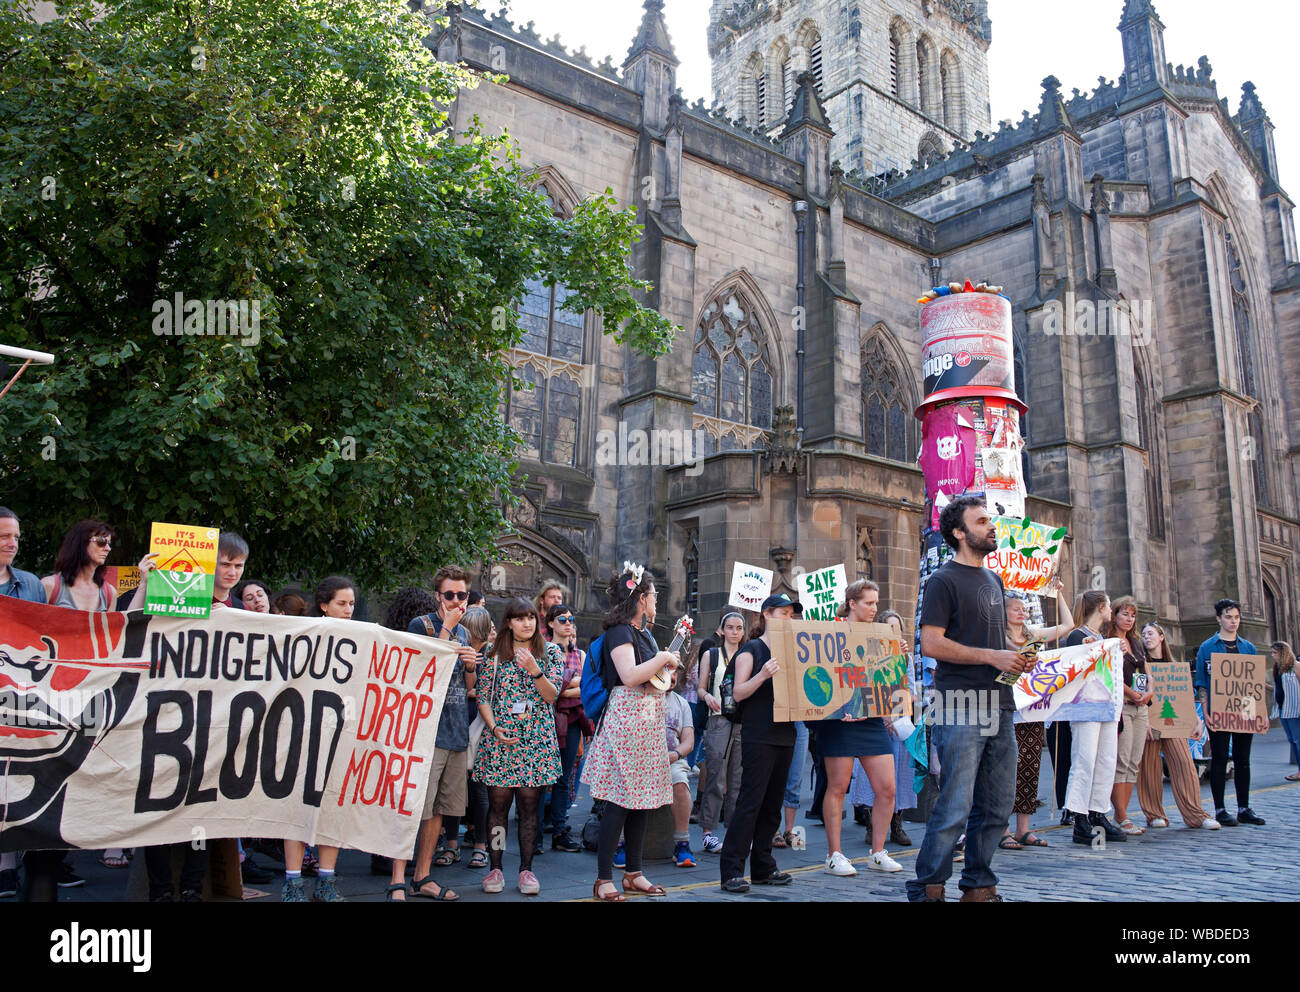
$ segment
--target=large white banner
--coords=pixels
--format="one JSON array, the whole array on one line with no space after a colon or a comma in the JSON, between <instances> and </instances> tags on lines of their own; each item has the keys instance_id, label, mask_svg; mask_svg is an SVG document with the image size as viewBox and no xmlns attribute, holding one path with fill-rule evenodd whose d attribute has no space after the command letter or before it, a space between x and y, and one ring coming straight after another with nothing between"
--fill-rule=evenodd
<instances>
[{"instance_id":1,"label":"large white banner","mask_svg":"<svg viewBox=\"0 0 1300 992\"><path fill-rule=\"evenodd\" d=\"M1122 686L1123 656L1120 639L1114 638L1040 653L1036 666L1018 679L1013 688L1014 701L1020 718L1026 722L1069 721L1090 722L1119 721L1122 711Z\"/></svg>"},{"instance_id":2,"label":"large white banner","mask_svg":"<svg viewBox=\"0 0 1300 992\"><path fill-rule=\"evenodd\" d=\"M438 722L455 659L454 644L360 622L265 615L224 608L201 620L68 610L0 596L0 850L121 847L242 836L293 839L355 848L390 857L409 857L418 828Z\"/></svg>"}]
</instances>

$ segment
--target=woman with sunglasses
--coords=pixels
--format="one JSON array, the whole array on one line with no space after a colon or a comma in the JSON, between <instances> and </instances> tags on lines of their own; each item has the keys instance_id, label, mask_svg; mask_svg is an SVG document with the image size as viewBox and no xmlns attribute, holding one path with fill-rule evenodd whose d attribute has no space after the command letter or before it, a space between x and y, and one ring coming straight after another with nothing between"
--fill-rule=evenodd
<instances>
[{"instance_id":1,"label":"woman with sunglasses","mask_svg":"<svg viewBox=\"0 0 1300 992\"><path fill-rule=\"evenodd\" d=\"M519 890L524 895L538 895L541 886L530 867L538 844L538 808L543 788L560 777L561 767L552 708L560 693L563 665L548 652L535 607L525 599L512 599L506 608L502 626L478 684L479 711L487 725L480 739L472 776L487 787L489 801L488 841L491 870L481 883L485 893L500 893L505 887L501 868L510 804L515 803L520 857Z\"/></svg>"},{"instance_id":2,"label":"woman with sunglasses","mask_svg":"<svg viewBox=\"0 0 1300 992\"><path fill-rule=\"evenodd\" d=\"M554 605L548 610L546 623L550 645L558 648L564 659L560 695L555 705L556 731L561 760L561 776L551 787L550 813L553 831L552 850L570 853L582 852L582 844L571 836L567 823L567 814L570 802L572 776L581 742L589 724L581 702L581 676L587 653L576 646L576 618L572 609L562 603Z\"/></svg>"}]
</instances>

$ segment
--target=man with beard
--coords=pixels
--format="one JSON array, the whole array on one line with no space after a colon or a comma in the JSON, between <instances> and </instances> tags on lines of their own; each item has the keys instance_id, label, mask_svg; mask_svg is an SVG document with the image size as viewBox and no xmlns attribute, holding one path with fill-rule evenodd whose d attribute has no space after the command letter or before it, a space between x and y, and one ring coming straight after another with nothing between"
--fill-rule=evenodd
<instances>
[{"instance_id":1,"label":"man with beard","mask_svg":"<svg viewBox=\"0 0 1300 992\"><path fill-rule=\"evenodd\" d=\"M1005 648L1004 586L1000 578L984 566L985 556L996 548L996 530L983 499L969 495L952 501L942 511L939 525L944 540L956 554L927 581L920 618L922 655L937 659L934 740L941 768L940 794L932 812L917 862L917 877L906 884L910 902L944 901L944 885L951 874L954 850L960 835L966 831L966 854L960 883L963 901L1001 901L990 863L1014 801L1017 748L1012 719L1014 707L1010 686L996 681L1000 673L1022 674L1033 662Z\"/></svg>"}]
</instances>

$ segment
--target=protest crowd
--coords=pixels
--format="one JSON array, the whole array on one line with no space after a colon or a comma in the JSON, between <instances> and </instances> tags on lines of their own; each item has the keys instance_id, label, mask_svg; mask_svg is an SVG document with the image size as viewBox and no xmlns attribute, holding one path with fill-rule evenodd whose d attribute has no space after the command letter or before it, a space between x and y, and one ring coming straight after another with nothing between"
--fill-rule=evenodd
<instances>
[{"instance_id":1,"label":"protest crowd","mask_svg":"<svg viewBox=\"0 0 1300 992\"><path fill-rule=\"evenodd\" d=\"M982 563L996 543L988 511L980 498L961 497L944 506L939 528L954 556L930 578L918 618L920 655L934 668L934 695L974 690L1001 717L994 732L977 720L937 723L921 756L905 744L916 725L899 714L801 722L775 719L773 681L784 661L773 654L772 623L801 617L802 605L779 593L752 612L726 609L693 650L663 650L653 632L673 630L657 611L654 575L631 561L609 579L603 630L579 630L567 589L554 580L493 616L467 570L452 564L437 569L429 590L407 586L392 596L383 627L454 644L455 660L437 729L417 842L408 861L371 855L371 871L388 877L387 900L458 900L447 867L473 868L485 893L505 890L510 808L517 819L511 870L523 895L542 891L534 866L548 833L553 853L597 852L592 898L615 903L630 894L664 896L666 888L646 876L642 851L653 812L671 810L675 866L694 867L701 855L718 856L720 888L732 894L795 881L774 861L773 848L800 847L804 828L795 824L809 778L814 786L804 821L823 824L828 841L827 874L857 875L841 841L847 816L866 829L867 871L903 873L890 851L912 845L902 821L928 780L937 790L907 896L912 901L944 901L946 882L959 865L962 901L1001 901L991 866L995 853L1050 846L1031 829L1045 744L1054 770L1055 802L1074 843L1099 848L1171 826L1161 798L1166 775L1184 824L1200 831L1265 823L1250 807L1252 734L1206 730L1211 656L1261 653L1239 633L1240 607L1226 597L1213 605L1220 629L1188 659L1175 658L1161 624L1138 625L1136 601L1089 589L1067 608L1058 582L1058 624L1044 629L1029 625L1025 601ZM44 579L18 568L20 520L0 507L0 595L92 613L141 609L156 556L141 560L139 588L120 597L104 576L115 531L102 521L82 520L70 529ZM1121 720L1017 722L1008 676L1031 672L1040 645L1074 647L1117 638L1123 661ZM237 533L219 535L212 607L349 621L360 592L347 576L327 576L311 592L279 591L245 574L251 547ZM281 901L344 901L335 881L339 848L291 837L243 837L238 843L244 881L263 884L281 877ZM123 868L144 857L151 901L200 901L208 854L200 844L98 851L104 866ZM59 888L83 884L65 850L0 854L0 897L54 902ZM1148 664L1183 664L1195 685L1197 725L1189 736L1157 736ZM1300 766L1300 687L1290 644L1270 644L1274 694L1293 760ZM902 643L913 643L897 612L878 612L880 585L861 579L848 585L837 616L846 623L889 624ZM594 801L591 816L582 828L568 821L584 783ZM1199 780L1208 774L1215 811L1202 809ZM179 887L172 879L173 856L182 859ZM1231 773L1236 806L1224 795ZM1134 792L1145 826L1134 823Z\"/></svg>"}]
</instances>

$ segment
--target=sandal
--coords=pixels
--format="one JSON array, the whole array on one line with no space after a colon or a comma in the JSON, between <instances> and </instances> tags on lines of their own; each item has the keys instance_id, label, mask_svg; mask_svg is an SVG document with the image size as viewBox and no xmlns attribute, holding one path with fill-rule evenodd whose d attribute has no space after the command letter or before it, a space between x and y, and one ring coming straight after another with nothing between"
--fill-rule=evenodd
<instances>
[{"instance_id":1,"label":"sandal","mask_svg":"<svg viewBox=\"0 0 1300 992\"><path fill-rule=\"evenodd\" d=\"M1300 782L1300 772L1283 777L1287 780L1285 781Z\"/></svg>"},{"instance_id":2,"label":"sandal","mask_svg":"<svg viewBox=\"0 0 1300 992\"><path fill-rule=\"evenodd\" d=\"M1001 838L998 845L999 849L1006 850L1022 850L1024 845L1017 840L1012 834L1006 833Z\"/></svg>"},{"instance_id":3,"label":"sandal","mask_svg":"<svg viewBox=\"0 0 1300 992\"><path fill-rule=\"evenodd\" d=\"M439 867L447 867L460 862L461 858L459 848L453 848L447 847L439 850L433 864Z\"/></svg>"},{"instance_id":4,"label":"sandal","mask_svg":"<svg viewBox=\"0 0 1300 992\"><path fill-rule=\"evenodd\" d=\"M631 873L625 872L622 878L622 887L624 891L651 896L666 896L666 890L661 886L651 883L644 876L642 871ZM646 883L644 887L636 884L638 880Z\"/></svg>"},{"instance_id":5,"label":"sandal","mask_svg":"<svg viewBox=\"0 0 1300 992\"><path fill-rule=\"evenodd\" d=\"M129 859L125 850L121 849L106 849L99 859L100 863L105 866L111 868L123 868L129 866ZM109 850L117 850L118 854L110 854Z\"/></svg>"},{"instance_id":6,"label":"sandal","mask_svg":"<svg viewBox=\"0 0 1300 992\"><path fill-rule=\"evenodd\" d=\"M774 837L770 846L775 849L783 849L788 848L788 844L786 840L779 831Z\"/></svg>"},{"instance_id":7,"label":"sandal","mask_svg":"<svg viewBox=\"0 0 1300 992\"><path fill-rule=\"evenodd\" d=\"M597 901L608 902L621 902L626 901L626 897L621 893L611 880L597 880L593 887L593 899ZM611 894L605 895L600 895L600 890L606 886L613 890Z\"/></svg>"},{"instance_id":8,"label":"sandal","mask_svg":"<svg viewBox=\"0 0 1300 992\"><path fill-rule=\"evenodd\" d=\"M466 866L471 869L485 869L490 865L486 851L475 849L472 854L470 860Z\"/></svg>"},{"instance_id":9,"label":"sandal","mask_svg":"<svg viewBox=\"0 0 1300 992\"><path fill-rule=\"evenodd\" d=\"M431 875L412 883L412 895L418 898L429 899L435 901L457 901L461 897L448 887L439 887L438 894L429 894L423 891L424 885L435 884Z\"/></svg>"},{"instance_id":10,"label":"sandal","mask_svg":"<svg viewBox=\"0 0 1300 992\"><path fill-rule=\"evenodd\" d=\"M793 848L794 842L794 832L792 830L785 832L781 835L786 847L789 848Z\"/></svg>"},{"instance_id":11,"label":"sandal","mask_svg":"<svg viewBox=\"0 0 1300 992\"><path fill-rule=\"evenodd\" d=\"M385 890L386 902L405 902L408 892L406 882L389 885ZM405 895L401 901L394 898L394 893L401 892Z\"/></svg>"},{"instance_id":12,"label":"sandal","mask_svg":"<svg viewBox=\"0 0 1300 992\"><path fill-rule=\"evenodd\" d=\"M1031 830L1015 839L1024 847L1049 847L1048 842L1037 837Z\"/></svg>"},{"instance_id":13,"label":"sandal","mask_svg":"<svg viewBox=\"0 0 1300 992\"><path fill-rule=\"evenodd\" d=\"M1145 829L1137 827L1131 820L1126 818L1125 820L1121 821L1117 824L1124 833L1129 836L1140 836L1145 833Z\"/></svg>"}]
</instances>

